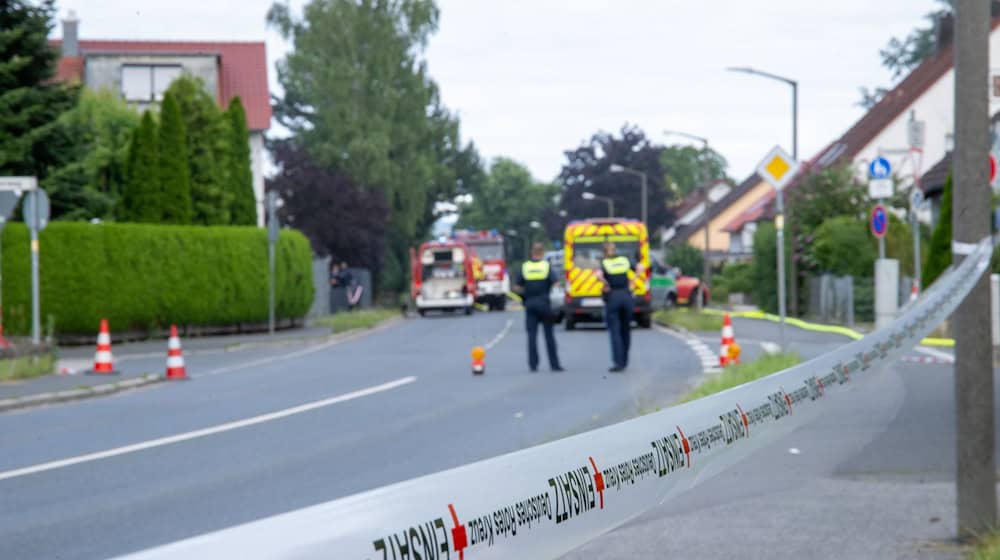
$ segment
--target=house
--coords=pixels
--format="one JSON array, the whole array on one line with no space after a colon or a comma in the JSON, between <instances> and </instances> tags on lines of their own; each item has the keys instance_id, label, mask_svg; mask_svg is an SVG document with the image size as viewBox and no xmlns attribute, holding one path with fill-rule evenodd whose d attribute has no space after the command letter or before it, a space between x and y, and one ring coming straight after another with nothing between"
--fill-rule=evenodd
<instances>
[{"instance_id":1,"label":"house","mask_svg":"<svg viewBox=\"0 0 1000 560\"><path fill-rule=\"evenodd\" d=\"M953 143L954 119L953 18L944 16L937 24L937 51L927 58L840 137L827 146L802 166L799 176L787 186L786 190L795 188L804 175L840 164L850 165L859 181L867 182L868 164L879 155L891 161L895 183L908 191L920 185L924 170L945 158ZM722 228L731 236L747 239L748 228L755 228L758 221L774 219L774 193L767 192ZM989 50L994 69L1000 62L1000 24L998 4L994 1ZM989 109L993 114L1000 108L1000 71L992 70Z\"/></svg>"},{"instance_id":2,"label":"house","mask_svg":"<svg viewBox=\"0 0 1000 560\"><path fill-rule=\"evenodd\" d=\"M92 89L107 89L120 93L125 100L140 110L155 106L174 79L185 73L201 78L207 91L224 109L235 96L241 97L247 116L254 192L257 203L258 225L263 225L264 211L264 134L270 128L271 112L267 73L266 48L264 42L134 41L112 40L81 40L78 35L79 21L72 12L62 22L62 39L50 41L61 53L56 78L61 81L76 81Z\"/></svg>"},{"instance_id":3,"label":"house","mask_svg":"<svg viewBox=\"0 0 1000 560\"><path fill-rule=\"evenodd\" d=\"M708 257L716 262L747 257L750 252L740 249L738 244L734 247L731 234L723 228L736 217L741 214L772 188L755 173L738 185L731 187L727 184L725 190L717 183L710 187L708 211ZM674 227L664 231L663 240L665 248L679 244L687 243L701 250L705 250L705 205L700 190L692 194L674 211L679 218Z\"/></svg>"}]
</instances>

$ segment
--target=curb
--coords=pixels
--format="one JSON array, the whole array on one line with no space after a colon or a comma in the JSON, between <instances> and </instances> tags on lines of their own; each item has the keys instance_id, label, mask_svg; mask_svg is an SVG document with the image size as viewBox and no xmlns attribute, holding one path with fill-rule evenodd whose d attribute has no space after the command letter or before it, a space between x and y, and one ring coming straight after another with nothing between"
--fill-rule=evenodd
<instances>
[{"instance_id":1,"label":"curb","mask_svg":"<svg viewBox=\"0 0 1000 560\"><path fill-rule=\"evenodd\" d=\"M122 380L118 382L54 392L49 392L4 399L0 399L0 413L13 410L109 395L158 383L166 380L165 376L157 374L144 374L140 376ZM392 317L371 328L363 329L354 329L338 333L331 333L324 338L318 337L311 337L305 341L316 339L319 344L335 344L388 328L403 321L401 317ZM235 351L260 346L281 345L289 341L284 340L251 343L229 351ZM303 342L303 339L296 339L297 342Z\"/></svg>"},{"instance_id":2,"label":"curb","mask_svg":"<svg viewBox=\"0 0 1000 560\"><path fill-rule=\"evenodd\" d=\"M140 377L129 378L118 382L54 392L42 393L0 400L0 413L18 409L103 396L134 389L164 381L165 377L154 374L145 374Z\"/></svg>"}]
</instances>

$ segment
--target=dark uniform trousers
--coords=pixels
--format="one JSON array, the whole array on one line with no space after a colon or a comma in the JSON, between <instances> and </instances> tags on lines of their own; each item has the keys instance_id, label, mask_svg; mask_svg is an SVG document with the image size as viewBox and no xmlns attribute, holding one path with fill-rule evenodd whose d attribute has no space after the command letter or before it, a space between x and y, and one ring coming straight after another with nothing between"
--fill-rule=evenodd
<instances>
[{"instance_id":1,"label":"dark uniform trousers","mask_svg":"<svg viewBox=\"0 0 1000 560\"><path fill-rule=\"evenodd\" d=\"M554 369L560 367L554 334L553 318L548 297L531 297L524 300L525 314L525 320L528 342L528 356L529 366L532 370L537 368L539 361L537 346L537 334L539 323L543 327L549 366Z\"/></svg>"},{"instance_id":2,"label":"dark uniform trousers","mask_svg":"<svg viewBox=\"0 0 1000 560\"><path fill-rule=\"evenodd\" d=\"M610 337L613 362L616 367L625 368L628 364L628 357L630 346L630 333L633 310L633 297L628 289L614 289L609 292L605 307L605 321Z\"/></svg>"}]
</instances>

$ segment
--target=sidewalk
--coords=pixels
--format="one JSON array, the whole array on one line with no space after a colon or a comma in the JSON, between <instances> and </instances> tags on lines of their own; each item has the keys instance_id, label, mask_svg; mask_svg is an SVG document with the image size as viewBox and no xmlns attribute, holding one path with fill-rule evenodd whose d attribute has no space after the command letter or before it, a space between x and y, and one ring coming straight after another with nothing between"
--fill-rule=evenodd
<instances>
[{"instance_id":1,"label":"sidewalk","mask_svg":"<svg viewBox=\"0 0 1000 560\"><path fill-rule=\"evenodd\" d=\"M139 387L162 381L165 369L167 343L165 339L113 345L114 365L118 373L113 375L87 375L93 364L95 347L75 347L58 348L59 357L55 374L30 379L0 383L0 411L45 403L67 401ZM239 352L241 356L267 355L277 347L323 342L332 336L328 327L307 327L279 331L272 336L265 333L200 337L182 340L184 355L190 373L193 363L203 369L223 365L233 358L233 352Z\"/></svg>"}]
</instances>

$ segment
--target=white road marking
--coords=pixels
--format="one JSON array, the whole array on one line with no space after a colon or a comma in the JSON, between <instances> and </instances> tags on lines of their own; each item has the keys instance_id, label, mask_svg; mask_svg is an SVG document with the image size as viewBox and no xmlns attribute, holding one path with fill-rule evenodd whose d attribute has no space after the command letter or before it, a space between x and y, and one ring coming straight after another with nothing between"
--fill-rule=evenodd
<instances>
[{"instance_id":1,"label":"white road marking","mask_svg":"<svg viewBox=\"0 0 1000 560\"><path fill-rule=\"evenodd\" d=\"M524 417L524 413L520 411L519 411L514 414L514 418L519 419Z\"/></svg>"},{"instance_id":2,"label":"white road marking","mask_svg":"<svg viewBox=\"0 0 1000 560\"><path fill-rule=\"evenodd\" d=\"M779 344L769 341L762 341L759 343L762 348L764 352L770 355L775 355L779 353L781 349Z\"/></svg>"},{"instance_id":3,"label":"white road marking","mask_svg":"<svg viewBox=\"0 0 1000 560\"><path fill-rule=\"evenodd\" d=\"M705 373L720 373L721 369L719 366L719 356L714 352L697 336L690 334L680 334L655 324L655 328L659 331L679 339L689 346L693 352L697 355L701 363L702 368Z\"/></svg>"},{"instance_id":4,"label":"white road marking","mask_svg":"<svg viewBox=\"0 0 1000 560\"><path fill-rule=\"evenodd\" d=\"M299 414L320 408L390 390L415 382L417 378L413 376L408 376L390 382L317 401L245 419L226 423L202 429L151 440L107 450L12 470L0 473L0 481L13 478L57 469L168 445L251 426Z\"/></svg>"},{"instance_id":5,"label":"white road marking","mask_svg":"<svg viewBox=\"0 0 1000 560\"><path fill-rule=\"evenodd\" d=\"M508 319L504 328L490 341L484 345L484 350L489 350L500 342L509 332L512 327L514 322L512 319Z\"/></svg>"},{"instance_id":6,"label":"white road marking","mask_svg":"<svg viewBox=\"0 0 1000 560\"><path fill-rule=\"evenodd\" d=\"M934 357L948 363L954 363L954 356L949 353L925 346L916 346L915 350L926 355Z\"/></svg>"}]
</instances>

